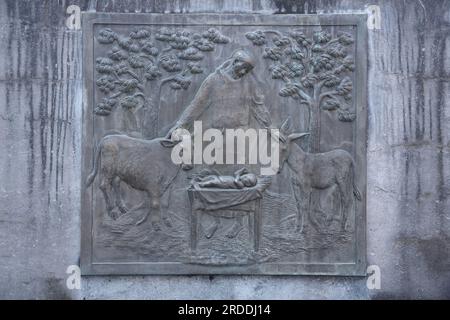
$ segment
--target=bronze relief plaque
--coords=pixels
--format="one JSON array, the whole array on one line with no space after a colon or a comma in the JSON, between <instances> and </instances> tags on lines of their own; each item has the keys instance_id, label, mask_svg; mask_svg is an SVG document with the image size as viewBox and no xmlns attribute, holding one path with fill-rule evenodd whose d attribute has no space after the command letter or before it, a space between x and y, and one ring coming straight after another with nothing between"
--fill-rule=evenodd
<instances>
[{"instance_id":1,"label":"bronze relief plaque","mask_svg":"<svg viewBox=\"0 0 450 320\"><path fill-rule=\"evenodd\" d=\"M85 13L83 17L84 82L85 86L83 129L82 218L81 264L83 274L212 274L365 275L366 130L366 28L364 15L124 14Z\"/></svg>"}]
</instances>

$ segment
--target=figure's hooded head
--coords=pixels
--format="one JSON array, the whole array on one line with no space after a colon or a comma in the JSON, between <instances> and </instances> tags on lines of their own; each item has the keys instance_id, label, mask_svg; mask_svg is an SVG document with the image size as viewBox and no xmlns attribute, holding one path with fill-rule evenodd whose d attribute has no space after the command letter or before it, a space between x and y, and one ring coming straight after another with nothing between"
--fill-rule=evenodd
<instances>
[{"instance_id":1,"label":"figure's hooded head","mask_svg":"<svg viewBox=\"0 0 450 320\"><path fill-rule=\"evenodd\" d=\"M242 77L251 71L254 67L254 61L251 55L246 51L242 49L239 49L234 52L229 60L230 60L231 66L230 66L233 78L237 79Z\"/></svg>"}]
</instances>

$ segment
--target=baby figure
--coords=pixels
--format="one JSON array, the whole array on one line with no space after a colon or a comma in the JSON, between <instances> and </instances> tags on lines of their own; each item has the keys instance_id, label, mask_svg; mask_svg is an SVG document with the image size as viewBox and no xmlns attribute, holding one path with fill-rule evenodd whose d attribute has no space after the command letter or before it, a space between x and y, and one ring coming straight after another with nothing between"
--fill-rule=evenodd
<instances>
[{"instance_id":1,"label":"baby figure","mask_svg":"<svg viewBox=\"0 0 450 320\"><path fill-rule=\"evenodd\" d=\"M249 173L246 168L239 169L241 170L236 171L234 176L224 176L215 174L206 176L202 178L197 178L197 183L199 187L206 188L210 187L211 188L234 189L241 189L247 187L254 187L257 183L257 177L254 173Z\"/></svg>"}]
</instances>

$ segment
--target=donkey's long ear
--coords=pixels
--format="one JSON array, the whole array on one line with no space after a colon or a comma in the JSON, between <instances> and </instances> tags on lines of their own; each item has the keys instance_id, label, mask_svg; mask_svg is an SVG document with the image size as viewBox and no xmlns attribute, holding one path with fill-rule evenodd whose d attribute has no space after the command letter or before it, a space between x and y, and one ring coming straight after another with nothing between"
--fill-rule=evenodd
<instances>
[{"instance_id":1,"label":"donkey's long ear","mask_svg":"<svg viewBox=\"0 0 450 320\"><path fill-rule=\"evenodd\" d=\"M284 134L288 134L290 129L291 129L291 117L289 116L283 123L280 128L280 132Z\"/></svg>"},{"instance_id":2,"label":"donkey's long ear","mask_svg":"<svg viewBox=\"0 0 450 320\"><path fill-rule=\"evenodd\" d=\"M292 141L300 138L306 136L310 135L310 133L309 132L306 132L302 133L293 133L288 136L288 141Z\"/></svg>"}]
</instances>

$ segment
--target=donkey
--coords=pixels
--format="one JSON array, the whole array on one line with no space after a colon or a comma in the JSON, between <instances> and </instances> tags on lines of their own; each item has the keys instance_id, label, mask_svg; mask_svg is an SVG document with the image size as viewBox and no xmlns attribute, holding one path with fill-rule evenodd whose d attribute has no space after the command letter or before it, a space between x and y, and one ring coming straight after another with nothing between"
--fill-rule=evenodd
<instances>
[{"instance_id":1,"label":"donkey","mask_svg":"<svg viewBox=\"0 0 450 320\"><path fill-rule=\"evenodd\" d=\"M293 133L286 136L286 131L289 125L289 119L287 119L280 128L279 139L280 164L278 172L281 172L286 162L293 175L293 182L303 191L304 199L294 190L298 209L297 223L296 227L298 231L302 232L304 222L303 211L300 207L301 201L307 201L308 205L308 216L310 216L311 208L311 196L313 189L326 189L331 187L337 185L340 194L341 228L344 232L347 228L347 222L348 214L353 203L353 195L357 200L361 201L361 194L355 185L354 176L354 162L352 156L347 151L340 149L315 154L306 152L293 141L306 136L310 133Z\"/></svg>"}]
</instances>

